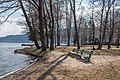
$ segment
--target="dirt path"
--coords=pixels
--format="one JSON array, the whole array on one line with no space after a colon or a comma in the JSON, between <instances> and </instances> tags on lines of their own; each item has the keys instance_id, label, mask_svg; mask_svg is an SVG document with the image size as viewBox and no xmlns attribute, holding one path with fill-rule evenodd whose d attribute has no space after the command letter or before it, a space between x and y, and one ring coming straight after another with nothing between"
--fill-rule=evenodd
<instances>
[{"instance_id":1,"label":"dirt path","mask_svg":"<svg viewBox=\"0 0 120 80\"><path fill-rule=\"evenodd\" d=\"M49 52L45 55L47 57L42 59L35 63L31 66L26 69L24 69L20 71L14 73L0 80L119 80L120 76L120 56L118 55L106 55L104 54L109 54L109 52L100 51L96 51L102 54L100 55L99 55L96 53L92 55L91 63L86 63L80 60L78 60L67 55L68 54L67 50L66 52L59 51L61 50L58 50Z\"/></svg>"}]
</instances>

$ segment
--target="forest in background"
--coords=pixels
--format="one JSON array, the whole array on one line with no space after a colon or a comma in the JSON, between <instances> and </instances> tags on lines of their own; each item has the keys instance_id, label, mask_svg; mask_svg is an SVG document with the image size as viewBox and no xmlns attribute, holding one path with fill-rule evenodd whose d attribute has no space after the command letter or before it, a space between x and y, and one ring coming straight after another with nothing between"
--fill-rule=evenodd
<instances>
[{"instance_id":1,"label":"forest in background","mask_svg":"<svg viewBox=\"0 0 120 80\"><path fill-rule=\"evenodd\" d=\"M1 15L7 12L8 11L12 11L7 16L3 22L1 20L1 23L6 22L10 16L19 10L22 10L23 14L22 16L25 17L25 21L21 21L17 22L19 26L20 25L25 25L26 27L24 31L24 32L29 34L29 38L34 42L37 49L41 49L41 51L46 51L47 48L50 48L50 50L54 50L56 46L60 46L61 45L61 41L65 42L66 46L70 47L71 43L72 43L78 47L76 48L80 49L80 44L92 44L95 50L94 45L98 44L98 49L102 49L102 45L107 44L109 49L111 48L111 44L116 44L116 47L119 47L120 37L120 1L118 0L89 0L88 4L83 6L82 3L83 5L84 0L1 0L0 3L0 13Z\"/></svg>"}]
</instances>

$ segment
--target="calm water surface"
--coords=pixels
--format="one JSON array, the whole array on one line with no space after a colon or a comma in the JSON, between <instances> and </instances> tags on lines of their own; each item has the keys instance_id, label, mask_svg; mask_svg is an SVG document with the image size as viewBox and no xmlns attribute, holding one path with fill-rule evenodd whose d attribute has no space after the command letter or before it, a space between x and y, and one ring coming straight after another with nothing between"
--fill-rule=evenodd
<instances>
[{"instance_id":1,"label":"calm water surface","mask_svg":"<svg viewBox=\"0 0 120 80\"><path fill-rule=\"evenodd\" d=\"M3 75L10 72L22 67L29 63L29 60L32 58L30 56L19 54L14 54L14 50L17 49L23 48L20 43L0 43L0 75Z\"/></svg>"}]
</instances>

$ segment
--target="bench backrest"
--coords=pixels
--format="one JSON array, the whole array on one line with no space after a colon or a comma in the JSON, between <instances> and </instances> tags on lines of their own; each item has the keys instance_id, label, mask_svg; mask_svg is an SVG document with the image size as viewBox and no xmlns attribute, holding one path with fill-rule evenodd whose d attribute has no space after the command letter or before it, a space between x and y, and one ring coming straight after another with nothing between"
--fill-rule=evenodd
<instances>
[{"instance_id":1,"label":"bench backrest","mask_svg":"<svg viewBox=\"0 0 120 80\"><path fill-rule=\"evenodd\" d=\"M80 52L88 54L92 54L94 52L90 51L92 52L84 50L80 50Z\"/></svg>"},{"instance_id":2,"label":"bench backrest","mask_svg":"<svg viewBox=\"0 0 120 80\"><path fill-rule=\"evenodd\" d=\"M80 50L81 54L86 53L84 54L89 54L89 56L90 58L93 53L93 51L89 52L91 51L87 51L83 49L84 50Z\"/></svg>"}]
</instances>

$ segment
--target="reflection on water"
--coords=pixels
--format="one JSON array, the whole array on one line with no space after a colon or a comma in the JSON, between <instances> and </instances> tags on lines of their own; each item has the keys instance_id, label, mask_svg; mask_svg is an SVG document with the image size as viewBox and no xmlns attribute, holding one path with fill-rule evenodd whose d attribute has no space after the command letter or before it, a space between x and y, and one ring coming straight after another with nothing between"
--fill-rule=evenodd
<instances>
[{"instance_id":1,"label":"reflection on water","mask_svg":"<svg viewBox=\"0 0 120 80\"><path fill-rule=\"evenodd\" d=\"M0 75L2 75L17 69L18 68L20 68L28 63L28 61L30 58L30 57L25 55L19 54L14 54L14 50L17 49L22 48L21 44L19 43L0 43Z\"/></svg>"}]
</instances>

